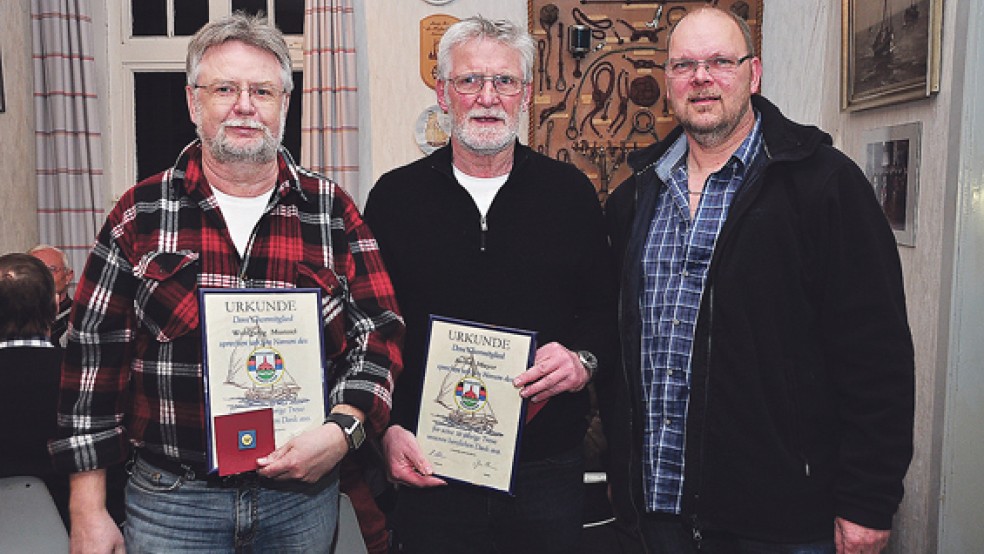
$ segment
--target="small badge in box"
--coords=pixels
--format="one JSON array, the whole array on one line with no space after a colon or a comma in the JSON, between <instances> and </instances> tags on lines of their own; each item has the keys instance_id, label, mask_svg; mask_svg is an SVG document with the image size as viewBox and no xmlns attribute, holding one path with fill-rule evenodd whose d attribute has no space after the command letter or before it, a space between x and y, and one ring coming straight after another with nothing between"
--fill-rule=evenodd
<instances>
[{"instance_id":1,"label":"small badge in box","mask_svg":"<svg viewBox=\"0 0 984 554\"><path fill-rule=\"evenodd\" d=\"M267 455L275 449L273 411L270 407L262 409L217 416L214 420L214 427L219 476L223 476L257 470L256 459Z\"/></svg>"}]
</instances>

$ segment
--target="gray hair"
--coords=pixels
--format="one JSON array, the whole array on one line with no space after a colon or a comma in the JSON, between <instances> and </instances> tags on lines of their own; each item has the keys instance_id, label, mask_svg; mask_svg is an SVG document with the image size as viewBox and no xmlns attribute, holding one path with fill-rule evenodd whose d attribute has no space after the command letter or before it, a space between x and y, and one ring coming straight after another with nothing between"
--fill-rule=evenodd
<instances>
[{"instance_id":1,"label":"gray hair","mask_svg":"<svg viewBox=\"0 0 984 554\"><path fill-rule=\"evenodd\" d=\"M200 62L208 48L222 44L228 41L238 41L268 52L276 57L281 68L281 77L284 90L289 94L293 90L292 67L289 49L281 31L269 23L262 14L252 16L242 12L237 12L227 17L210 22L204 26L189 41L186 63L187 84L194 87L197 83Z\"/></svg>"},{"instance_id":2,"label":"gray hair","mask_svg":"<svg viewBox=\"0 0 984 554\"><path fill-rule=\"evenodd\" d=\"M38 244L25 253L32 255L45 250L51 250L58 254L62 260L63 265L67 268L69 267L69 259L66 253L60 249L51 245L45 244Z\"/></svg>"},{"instance_id":3,"label":"gray hair","mask_svg":"<svg viewBox=\"0 0 984 554\"><path fill-rule=\"evenodd\" d=\"M750 27L744 19L732 11L723 9L713 6L700 6L690 11L683 17L671 28L667 37L667 51L671 42L673 33L679 23L692 15L706 11L718 13L730 19L737 25L741 32L747 49L747 55L756 56L755 43Z\"/></svg>"},{"instance_id":4,"label":"gray hair","mask_svg":"<svg viewBox=\"0 0 984 554\"><path fill-rule=\"evenodd\" d=\"M526 30L507 20L499 20L493 21L479 15L464 19L450 26L443 36L439 44L437 69L439 78L445 80L450 77L451 65L450 53L453 48L475 39L486 39L493 40L516 50L520 55L524 82L530 82L533 78L533 70L536 45L533 39Z\"/></svg>"}]
</instances>

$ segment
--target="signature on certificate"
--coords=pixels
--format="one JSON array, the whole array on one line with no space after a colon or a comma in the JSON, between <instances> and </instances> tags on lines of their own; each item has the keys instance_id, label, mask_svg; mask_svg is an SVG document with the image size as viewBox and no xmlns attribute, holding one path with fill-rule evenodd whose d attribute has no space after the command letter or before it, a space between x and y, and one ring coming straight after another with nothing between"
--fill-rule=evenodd
<instances>
[{"instance_id":1,"label":"signature on certificate","mask_svg":"<svg viewBox=\"0 0 984 554\"><path fill-rule=\"evenodd\" d=\"M428 459L434 460L435 459L442 459L446 457L443 451L435 449L432 449L427 455Z\"/></svg>"},{"instance_id":2,"label":"signature on certificate","mask_svg":"<svg viewBox=\"0 0 984 554\"><path fill-rule=\"evenodd\" d=\"M473 469L486 469L492 471L497 471L496 465L490 460L475 460L472 465Z\"/></svg>"}]
</instances>

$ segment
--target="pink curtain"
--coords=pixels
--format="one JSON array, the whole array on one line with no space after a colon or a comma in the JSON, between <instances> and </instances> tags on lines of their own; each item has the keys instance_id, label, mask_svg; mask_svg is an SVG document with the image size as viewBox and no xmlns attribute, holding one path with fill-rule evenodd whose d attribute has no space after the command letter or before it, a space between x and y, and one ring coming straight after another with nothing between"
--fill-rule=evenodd
<instances>
[{"instance_id":1,"label":"pink curtain","mask_svg":"<svg viewBox=\"0 0 984 554\"><path fill-rule=\"evenodd\" d=\"M359 152L357 66L355 31L356 26L354 0L306 0L303 48L303 71L301 165L336 180L357 202L359 198Z\"/></svg>"},{"instance_id":2,"label":"pink curtain","mask_svg":"<svg viewBox=\"0 0 984 554\"><path fill-rule=\"evenodd\" d=\"M76 275L80 275L85 259L104 218L102 137L99 117L93 44L93 25L89 2L85 0L32 0L32 20L37 166L38 216L41 242L59 247L66 252Z\"/></svg>"}]
</instances>

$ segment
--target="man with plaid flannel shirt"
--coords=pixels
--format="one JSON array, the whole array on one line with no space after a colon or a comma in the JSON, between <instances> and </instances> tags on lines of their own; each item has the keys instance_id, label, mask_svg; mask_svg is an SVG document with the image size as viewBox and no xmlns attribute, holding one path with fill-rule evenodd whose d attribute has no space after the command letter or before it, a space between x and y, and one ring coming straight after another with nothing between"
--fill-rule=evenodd
<instances>
[{"instance_id":1,"label":"man with plaid flannel shirt","mask_svg":"<svg viewBox=\"0 0 984 554\"><path fill-rule=\"evenodd\" d=\"M228 479L207 475L202 368L202 346L197 289L207 287L264 288L316 287L321 289L326 381L331 412L377 433L388 425L393 381L401 366L400 349L404 327L377 246L351 199L334 182L297 167L280 142L292 84L289 54L281 33L258 18L239 14L205 25L189 42L187 102L200 139L185 148L173 167L125 192L102 228L79 283L63 371L59 423L62 435L50 445L57 467L71 472L72 551L120 551L125 539L103 509L105 466L124 460L131 444L137 455L127 493L126 550L139 552L189 550L220 552L246 550L288 552L328 551L337 522L338 464L355 444L334 421L305 431L257 462L258 470Z\"/></svg>"}]
</instances>

